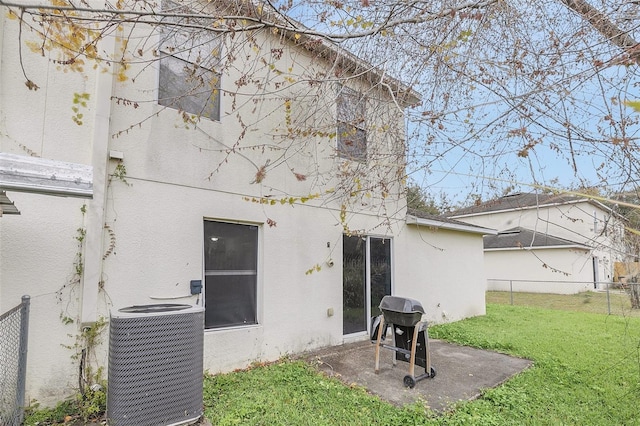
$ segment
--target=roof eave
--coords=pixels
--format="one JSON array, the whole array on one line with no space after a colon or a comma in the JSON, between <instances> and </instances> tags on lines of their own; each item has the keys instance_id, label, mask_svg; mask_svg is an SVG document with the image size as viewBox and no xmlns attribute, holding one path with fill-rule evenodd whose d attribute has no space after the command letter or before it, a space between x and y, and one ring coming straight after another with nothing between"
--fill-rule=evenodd
<instances>
[{"instance_id":1,"label":"roof eave","mask_svg":"<svg viewBox=\"0 0 640 426\"><path fill-rule=\"evenodd\" d=\"M325 38L313 33L301 23L289 17L285 18L283 14L274 8L271 3L261 0L242 0L237 4L242 12L254 17L271 19L282 26L281 35L298 46L312 52L317 52L322 57L329 60L344 60L353 74L362 73L374 76L378 80L386 84L390 89L397 102L404 108L418 105L421 101L421 94L397 79L386 75L384 71L377 68L361 59L356 55Z\"/></svg>"},{"instance_id":2,"label":"roof eave","mask_svg":"<svg viewBox=\"0 0 640 426\"><path fill-rule=\"evenodd\" d=\"M321 37L312 35L295 33L295 31L288 31L284 34L289 40L302 47L312 52L316 52L327 60L334 61L344 61L345 68L349 69L351 74L366 74L374 77L388 86L400 104L404 107L409 107L417 105L421 102L421 94L395 78L390 76L386 75L384 71L377 68L348 51Z\"/></svg>"},{"instance_id":3,"label":"roof eave","mask_svg":"<svg viewBox=\"0 0 640 426\"><path fill-rule=\"evenodd\" d=\"M466 225L446 222L433 219L421 218L411 215L406 215L406 224L409 225L423 226L441 229L485 235L497 235L498 231L494 229L481 227L472 225Z\"/></svg>"},{"instance_id":4,"label":"roof eave","mask_svg":"<svg viewBox=\"0 0 640 426\"><path fill-rule=\"evenodd\" d=\"M577 249L586 251L590 251L593 249L589 247L581 245L554 245L552 246L538 246L516 247L503 247L489 248L485 248L484 251L507 251L522 250L527 251L545 249Z\"/></svg>"},{"instance_id":5,"label":"roof eave","mask_svg":"<svg viewBox=\"0 0 640 426\"><path fill-rule=\"evenodd\" d=\"M460 215L454 215L448 216L454 219L487 215L498 213L511 212L536 209L543 207L554 207L558 206L585 203L591 204L599 208L604 211L622 218L622 216L604 204L597 200L589 198L582 198L575 200L571 200L563 202L558 202L544 203L537 205L533 205L518 207L507 208L496 210L488 210L477 212L458 214Z\"/></svg>"}]
</instances>

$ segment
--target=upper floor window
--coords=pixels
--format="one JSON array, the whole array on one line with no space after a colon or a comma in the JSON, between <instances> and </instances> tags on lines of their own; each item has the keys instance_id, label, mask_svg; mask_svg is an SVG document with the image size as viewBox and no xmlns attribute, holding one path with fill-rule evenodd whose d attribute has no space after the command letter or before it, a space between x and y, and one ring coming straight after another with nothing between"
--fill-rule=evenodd
<instances>
[{"instance_id":1,"label":"upper floor window","mask_svg":"<svg viewBox=\"0 0 640 426\"><path fill-rule=\"evenodd\" d=\"M365 107L366 99L362 94L352 89L342 86L338 94L337 101L337 150L340 157L358 161L362 161L366 160L367 154L366 113Z\"/></svg>"},{"instance_id":2,"label":"upper floor window","mask_svg":"<svg viewBox=\"0 0 640 426\"><path fill-rule=\"evenodd\" d=\"M179 57L163 53L164 56L160 59L160 66L158 100L158 104L183 111L187 113L209 118L213 120L220 120L220 76L211 70L189 62Z\"/></svg>"},{"instance_id":3,"label":"upper floor window","mask_svg":"<svg viewBox=\"0 0 640 426\"><path fill-rule=\"evenodd\" d=\"M219 38L199 28L193 28L197 24L192 17L187 23L191 26L182 26L181 18L167 18L164 22L169 25L161 26L159 87L158 92L158 104L177 109L186 113L216 120L220 120L220 74L216 72L220 59L221 42ZM162 11L180 14L187 14L195 12L169 0L162 1Z\"/></svg>"}]
</instances>

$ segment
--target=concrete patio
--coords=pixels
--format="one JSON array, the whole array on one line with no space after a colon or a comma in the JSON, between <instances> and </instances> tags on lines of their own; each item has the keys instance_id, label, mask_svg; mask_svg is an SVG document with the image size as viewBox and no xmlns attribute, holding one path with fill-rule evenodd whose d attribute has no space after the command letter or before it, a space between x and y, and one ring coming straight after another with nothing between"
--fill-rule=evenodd
<instances>
[{"instance_id":1,"label":"concrete patio","mask_svg":"<svg viewBox=\"0 0 640 426\"><path fill-rule=\"evenodd\" d=\"M328 375L336 377L348 384L358 384L382 399L399 406L412 403L419 400L425 402L432 410L443 411L449 405L458 401L476 399L483 389L495 387L532 365L532 361L494 352L456 345L433 339L429 340L432 367L436 369L436 377L420 380L412 390L404 386L403 377L408 374L409 363L399 361L395 367L392 363L395 352L381 347L379 375L374 373L375 355L375 346L369 340L326 348L305 354L303 357ZM416 377L425 372L424 368L415 366Z\"/></svg>"}]
</instances>

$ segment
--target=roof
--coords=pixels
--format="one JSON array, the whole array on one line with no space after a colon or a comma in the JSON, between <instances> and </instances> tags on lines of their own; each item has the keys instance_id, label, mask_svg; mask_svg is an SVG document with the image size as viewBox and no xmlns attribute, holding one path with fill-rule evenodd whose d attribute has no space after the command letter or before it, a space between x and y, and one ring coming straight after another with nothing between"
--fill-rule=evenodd
<instances>
[{"instance_id":1,"label":"roof","mask_svg":"<svg viewBox=\"0 0 640 426\"><path fill-rule=\"evenodd\" d=\"M335 64L331 72L343 71L353 75L361 75L366 76L369 82L374 84L382 83L391 90L399 103L404 106L410 106L420 103L421 95L410 87L399 80L388 75L385 71L376 67L344 48L322 36L317 32L283 13L274 7L271 2L259 0L241 0L234 2L226 2L214 1L214 6L232 15L236 14L249 18L253 24L260 24L270 21L273 26L273 30L279 32L290 41L302 48L315 53L320 57Z\"/></svg>"},{"instance_id":2,"label":"roof","mask_svg":"<svg viewBox=\"0 0 640 426\"><path fill-rule=\"evenodd\" d=\"M434 215L413 209L408 209L406 219L406 223L409 225L425 226L439 229L443 229L463 232L474 233L484 235L494 235L498 232L495 229L487 228L471 224L440 215Z\"/></svg>"},{"instance_id":3,"label":"roof","mask_svg":"<svg viewBox=\"0 0 640 426\"><path fill-rule=\"evenodd\" d=\"M402 106L410 106L418 104L421 99L421 95L417 92L397 79L386 74L384 70L378 69L359 57L334 43L315 37L305 36L294 42L299 44L302 39L304 42L304 46L310 51L314 51L327 60L332 61L341 67L343 71L347 72L352 75L366 75L370 84L378 84L382 82L391 89L393 94Z\"/></svg>"},{"instance_id":4,"label":"roof","mask_svg":"<svg viewBox=\"0 0 640 426\"><path fill-rule=\"evenodd\" d=\"M514 210L521 210L547 206L573 204L582 202L586 202L606 211L611 212L610 208L596 200L585 197L560 193L514 193L473 206L460 209L450 214L451 217L458 217L487 214L494 212Z\"/></svg>"},{"instance_id":5,"label":"roof","mask_svg":"<svg viewBox=\"0 0 640 426\"><path fill-rule=\"evenodd\" d=\"M498 232L497 234L484 237L484 250L513 249L546 248L575 248L587 250L592 248L579 243L521 227L518 227Z\"/></svg>"}]
</instances>

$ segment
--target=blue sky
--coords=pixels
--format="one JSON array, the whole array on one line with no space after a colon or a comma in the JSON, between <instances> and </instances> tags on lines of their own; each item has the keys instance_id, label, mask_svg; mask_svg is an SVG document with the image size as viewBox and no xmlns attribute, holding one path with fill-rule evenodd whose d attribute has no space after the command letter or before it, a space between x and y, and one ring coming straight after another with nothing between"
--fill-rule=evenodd
<instances>
[{"instance_id":1,"label":"blue sky","mask_svg":"<svg viewBox=\"0 0 640 426\"><path fill-rule=\"evenodd\" d=\"M368 38L342 43L345 47L408 84L423 95L423 99L435 100L410 113L411 148L408 171L410 178L435 197L442 192L452 201L462 202L470 195L479 195L484 199L507 190L531 191L538 185L559 189L575 189L585 186L597 186L604 192L624 190L635 186L625 174L634 165L626 160L634 157L634 152L612 144L613 137L630 136L634 146L639 130L637 123L621 125L630 111L620 103L625 100L640 98L640 91L636 88L640 81L631 67L619 66L604 68L594 63L594 58L606 60L620 54L621 50L602 37L581 18L556 1L541 2L539 8L529 2L514 0L511 10L483 22L492 24L488 29L478 20L439 20L437 25L411 25L396 39ZM285 12L309 26L328 31L350 31L353 27L327 24L333 19L350 19L361 13L374 13L380 5L380 17L391 3L379 3L343 2L354 7L333 8L326 2L283 3L277 4L293 6ZM460 84L456 85L457 75L449 76L448 88L432 88L441 81L433 77L442 64L442 56L428 54L431 47L441 48L454 56L451 67L461 73ZM488 75L504 82L489 88L463 78L465 70L482 78L479 67L492 67L498 75ZM521 128L525 129L538 141L525 158L517 154L531 139L507 136ZM514 51L523 55L524 71L515 73L507 64ZM435 125L424 118L423 112L428 110L443 112L444 118ZM438 105L438 100L450 88L452 100L448 105ZM318 13L323 10L330 12L325 23L318 23ZM552 70L546 79L537 79L533 72ZM530 119L513 111L523 106L529 109ZM571 123L571 144L567 137L563 119ZM512 43L518 36L530 42L530 47ZM428 44L422 59L417 48L421 42ZM420 37L415 47L407 47L413 37ZM483 31L483 38L473 39L477 31ZM490 131L482 129L496 119ZM437 8L440 3L436 2L429 7Z\"/></svg>"}]
</instances>

